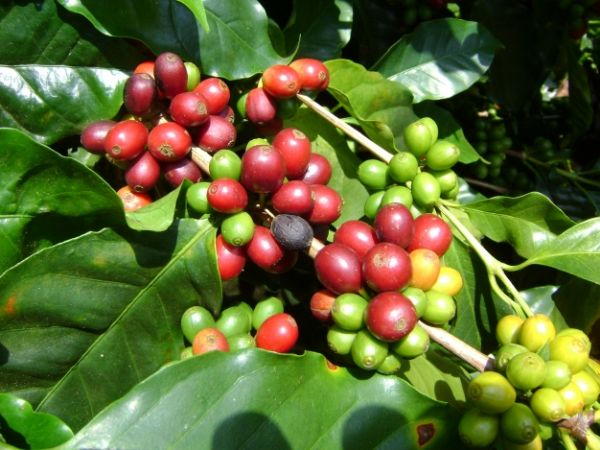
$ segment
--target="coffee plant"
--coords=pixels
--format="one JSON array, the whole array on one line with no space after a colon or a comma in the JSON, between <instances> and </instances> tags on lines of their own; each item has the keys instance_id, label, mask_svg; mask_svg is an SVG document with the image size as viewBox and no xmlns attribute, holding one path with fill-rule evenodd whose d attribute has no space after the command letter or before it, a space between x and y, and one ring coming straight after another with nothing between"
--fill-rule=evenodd
<instances>
[{"instance_id":1,"label":"coffee plant","mask_svg":"<svg viewBox=\"0 0 600 450\"><path fill-rule=\"evenodd\" d=\"M600 449L599 278L600 250L598 206L600 200L597 98L600 1L594 0L422 0L308 0L8 1L0 5L0 340L0 448L362 449Z\"/></svg>"}]
</instances>

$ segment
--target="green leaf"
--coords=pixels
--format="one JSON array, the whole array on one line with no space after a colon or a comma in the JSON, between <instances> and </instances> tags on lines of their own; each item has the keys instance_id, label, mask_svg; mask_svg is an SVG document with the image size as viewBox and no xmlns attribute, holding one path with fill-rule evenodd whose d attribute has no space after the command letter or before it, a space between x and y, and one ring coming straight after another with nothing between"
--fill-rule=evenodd
<instances>
[{"instance_id":1,"label":"green leaf","mask_svg":"<svg viewBox=\"0 0 600 450\"><path fill-rule=\"evenodd\" d=\"M554 294L553 300L566 321L570 326L578 328L591 335L594 326L600 318L600 304L597 300L600 296L600 285L574 277L570 277L567 281L562 283L558 289Z\"/></svg>"},{"instance_id":2,"label":"green leaf","mask_svg":"<svg viewBox=\"0 0 600 450\"><path fill-rule=\"evenodd\" d=\"M8 128L0 128L0 178L2 182L0 186L0 273L38 249L104 226L124 224L124 219L122 203L109 185L96 174L72 158L61 156L50 148L36 142L20 131Z\"/></svg>"},{"instance_id":3,"label":"green leaf","mask_svg":"<svg viewBox=\"0 0 600 450\"><path fill-rule=\"evenodd\" d=\"M176 0L188 7L198 22L202 27L205 31L209 32L210 30L204 5L203 0L198 1L190 0Z\"/></svg>"},{"instance_id":4,"label":"green leaf","mask_svg":"<svg viewBox=\"0 0 600 450\"><path fill-rule=\"evenodd\" d=\"M353 20L353 6L348 0L336 0L323 2L319 0L294 0L292 16L284 31L288 44L300 42L296 57L306 57L315 58L323 61L340 57L342 50L350 40Z\"/></svg>"},{"instance_id":5,"label":"green leaf","mask_svg":"<svg viewBox=\"0 0 600 450\"><path fill-rule=\"evenodd\" d=\"M457 443L455 427L457 415L450 408L427 398L398 378L362 373L357 378L344 368L329 365L322 355L308 352L303 355L281 355L254 349L233 353L213 352L169 365L150 377L105 410L60 449L91 448L167 448L178 449L201 448L229 449L250 448L290 449L295 448L331 449L335 448L354 449L379 448L412 449L422 446L433 449L444 448Z\"/></svg>"},{"instance_id":6,"label":"green leaf","mask_svg":"<svg viewBox=\"0 0 600 450\"><path fill-rule=\"evenodd\" d=\"M225 2L220 0L205 0L204 5L206 9L210 28L210 32L200 30L200 39L202 44L200 57L202 65L203 73L213 76L217 76L232 80L247 78L263 71L270 66L276 64L286 64L291 60L291 56L283 57L277 54L269 37L269 23L268 18L261 4L256 0L230 0Z\"/></svg>"},{"instance_id":7,"label":"green leaf","mask_svg":"<svg viewBox=\"0 0 600 450\"><path fill-rule=\"evenodd\" d=\"M557 289L557 286L537 286L520 292L524 300L536 314L543 314L551 318L552 322L558 330L566 328L567 324L553 299L553 296Z\"/></svg>"},{"instance_id":8,"label":"green leaf","mask_svg":"<svg viewBox=\"0 0 600 450\"><path fill-rule=\"evenodd\" d=\"M551 267L600 285L600 274L597 269L600 259L600 241L597 236L600 231L600 218L593 218L579 223L568 229L555 238L539 248L525 261L514 268L516 270L535 264Z\"/></svg>"},{"instance_id":9,"label":"green leaf","mask_svg":"<svg viewBox=\"0 0 600 450\"><path fill-rule=\"evenodd\" d=\"M27 132L39 142L50 144L62 138L79 134L84 127L94 121L114 117L122 103L122 89L127 77L125 73L117 70L94 68L81 68L61 66L22 65L24 66L0 66L0 125L17 128Z\"/></svg>"},{"instance_id":10,"label":"green leaf","mask_svg":"<svg viewBox=\"0 0 600 450\"><path fill-rule=\"evenodd\" d=\"M30 448L41 449L53 447L61 444L73 437L73 433L67 425L63 423L60 419L50 414L34 412L30 404L24 400L8 394L0 393L0 418L4 420L12 431L20 434L26 441Z\"/></svg>"},{"instance_id":11,"label":"green leaf","mask_svg":"<svg viewBox=\"0 0 600 450\"><path fill-rule=\"evenodd\" d=\"M362 66L349 60L339 59L326 62L330 75L330 81L328 90L345 109L350 114L357 119L367 136L381 146L391 151L403 148L403 130L410 123L417 119L411 108L412 101L410 92L405 88L386 79L380 73L368 71Z\"/></svg>"},{"instance_id":12,"label":"green leaf","mask_svg":"<svg viewBox=\"0 0 600 450\"><path fill-rule=\"evenodd\" d=\"M80 428L101 409L166 362L177 359L184 343L179 324L183 310L194 304L202 304L216 313L221 305L221 286L214 249L214 228L206 221L184 219L163 233L139 232L117 233L109 229L84 235L38 252L4 273L0 279L0 341L7 357L0 373L0 390L27 394L30 400L37 403L47 390L51 389L41 405L42 410L58 415L74 429Z\"/></svg>"},{"instance_id":13,"label":"green leaf","mask_svg":"<svg viewBox=\"0 0 600 450\"><path fill-rule=\"evenodd\" d=\"M141 50L125 40L110 38L98 32L85 18L67 11L52 1L25 2L14 0L5 0L0 7L0 41L4 44L0 48L0 60L5 65L26 64L59 64L71 66L85 66L131 68L145 57Z\"/></svg>"},{"instance_id":14,"label":"green leaf","mask_svg":"<svg viewBox=\"0 0 600 450\"><path fill-rule=\"evenodd\" d=\"M178 188L170 192L164 196L144 207L134 211L126 213L127 222L130 228L140 231L163 231L169 228L175 219L176 212L184 207L185 195L181 195L183 191L181 184Z\"/></svg>"},{"instance_id":15,"label":"green leaf","mask_svg":"<svg viewBox=\"0 0 600 450\"><path fill-rule=\"evenodd\" d=\"M408 88L413 94L415 104L427 99L437 100L451 97L465 90L478 81L491 65L495 51L499 46L498 42L480 23L451 18L421 22L414 32L404 37L391 47L388 51L375 65L374 69L390 79Z\"/></svg>"},{"instance_id":16,"label":"green leaf","mask_svg":"<svg viewBox=\"0 0 600 450\"><path fill-rule=\"evenodd\" d=\"M292 119L285 121L285 126L298 128L310 138L313 151L326 157L332 166L332 176L328 184L342 196L344 203L342 214L334 225L338 225L348 220L355 220L364 216L364 204L369 195L367 189L356 177L357 169L360 161L350 149L344 136L336 131L328 122L309 109L302 107Z\"/></svg>"},{"instance_id":17,"label":"green leaf","mask_svg":"<svg viewBox=\"0 0 600 450\"><path fill-rule=\"evenodd\" d=\"M197 23L193 13L188 7L178 0L162 0L158 2L150 0L105 0L101 2L94 2L78 0L57 0L63 7L72 12L83 15L101 32L109 36L113 36L137 39L143 42L156 54L167 51L175 52L185 59L198 62L200 54Z\"/></svg>"},{"instance_id":18,"label":"green leaf","mask_svg":"<svg viewBox=\"0 0 600 450\"><path fill-rule=\"evenodd\" d=\"M435 120L438 127L439 135L439 139L443 139L453 143L459 147L460 151L460 156L459 161L464 164L468 164L479 160L480 156L466 138L462 129L457 121L455 120L450 112L438 106L432 102L426 101L414 106L415 113L420 117L428 116Z\"/></svg>"},{"instance_id":19,"label":"green leaf","mask_svg":"<svg viewBox=\"0 0 600 450\"><path fill-rule=\"evenodd\" d=\"M512 245L518 254L526 258L534 255L537 251L575 223L545 196L535 191L516 198L504 197L495 197L491 199L468 204L463 207L478 230L486 236L496 242L507 242Z\"/></svg>"}]
</instances>

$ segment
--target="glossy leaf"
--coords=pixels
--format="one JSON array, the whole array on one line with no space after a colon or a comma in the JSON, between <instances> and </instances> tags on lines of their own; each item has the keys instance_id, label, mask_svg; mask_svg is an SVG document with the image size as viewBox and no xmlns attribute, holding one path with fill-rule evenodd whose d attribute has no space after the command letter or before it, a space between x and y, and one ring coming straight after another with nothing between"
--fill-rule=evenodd
<instances>
[{"instance_id":1,"label":"glossy leaf","mask_svg":"<svg viewBox=\"0 0 600 450\"><path fill-rule=\"evenodd\" d=\"M200 56L203 72L209 75L222 77L231 80L247 78L262 72L271 65L278 64L286 64L291 60L291 56L284 57L278 54L273 47L268 33L269 23L267 16L263 8L257 0L230 0L226 2L219 0L205 0L204 4L207 14L210 32L200 30L200 37L202 45Z\"/></svg>"},{"instance_id":2,"label":"glossy leaf","mask_svg":"<svg viewBox=\"0 0 600 450\"><path fill-rule=\"evenodd\" d=\"M301 356L276 354L254 349L233 353L214 352L169 365L138 385L124 397L106 409L60 449L89 448L216 448L221 449L258 448L288 449L297 448L329 449L334 448L357 449L376 448L415 449L419 443L432 449L443 448L456 442L455 429L456 414L448 407L427 398L398 378L364 373L357 378L345 369L329 365L323 356L315 353L307 353Z\"/></svg>"},{"instance_id":3,"label":"glossy leaf","mask_svg":"<svg viewBox=\"0 0 600 450\"><path fill-rule=\"evenodd\" d=\"M405 88L386 79L380 73L368 71L362 66L349 60L339 59L325 63L330 73L330 82L328 90L359 123L368 137L383 147L391 151L395 149L404 149L402 136L404 128L417 118L411 108L412 100L410 92Z\"/></svg>"},{"instance_id":4,"label":"glossy leaf","mask_svg":"<svg viewBox=\"0 0 600 450\"><path fill-rule=\"evenodd\" d=\"M85 18L69 12L53 1L24 2L15 0L4 0L0 6L0 40L3 44L0 48L0 60L5 65L26 64L59 64L73 66L83 66L131 68L145 57L143 52L124 39L109 38L96 30Z\"/></svg>"},{"instance_id":5,"label":"glossy leaf","mask_svg":"<svg viewBox=\"0 0 600 450\"><path fill-rule=\"evenodd\" d=\"M593 218L579 223L565 231L555 238L537 249L527 260L515 267L522 268L535 264L552 267L600 285L600 274L597 269L600 259L600 240L597 239L600 232L600 218Z\"/></svg>"},{"instance_id":6,"label":"glossy leaf","mask_svg":"<svg viewBox=\"0 0 600 450\"><path fill-rule=\"evenodd\" d=\"M479 160L480 156L466 138L460 124L453 118L451 113L432 102L422 102L414 107L415 113L420 117L428 116L435 120L438 127L439 134L438 138L446 140L455 144L460 148L460 154L459 163L468 164Z\"/></svg>"},{"instance_id":7,"label":"glossy leaf","mask_svg":"<svg viewBox=\"0 0 600 450\"><path fill-rule=\"evenodd\" d=\"M72 158L61 156L50 148L36 142L27 135L15 129L0 128L0 178L2 182L0 186L0 273L38 249L104 226L124 224L123 208L113 189L96 174Z\"/></svg>"},{"instance_id":8,"label":"glossy leaf","mask_svg":"<svg viewBox=\"0 0 600 450\"><path fill-rule=\"evenodd\" d=\"M73 436L73 432L57 417L49 414L34 412L32 408L31 404L20 398L4 393L0 393L0 416L10 429L23 437L30 448L40 449L53 447L62 444L68 440Z\"/></svg>"},{"instance_id":9,"label":"glossy leaf","mask_svg":"<svg viewBox=\"0 0 600 450\"><path fill-rule=\"evenodd\" d=\"M415 31L397 42L388 51L375 65L374 69L393 81L397 82L411 91L414 97L414 102L418 103L426 99L437 100L451 97L465 90L478 81L491 65L495 51L500 44L480 23L451 18L422 22Z\"/></svg>"},{"instance_id":10,"label":"glossy leaf","mask_svg":"<svg viewBox=\"0 0 600 450\"><path fill-rule=\"evenodd\" d=\"M181 3L188 7L200 25L209 33L210 29L207 18L206 11L204 7L204 1L184 0L177 0Z\"/></svg>"},{"instance_id":11,"label":"glossy leaf","mask_svg":"<svg viewBox=\"0 0 600 450\"><path fill-rule=\"evenodd\" d=\"M328 185L341 194L344 201L342 214L334 225L338 225L348 220L360 219L364 214L364 203L369 195L367 189L356 177L357 169L360 162L356 156L349 148L345 137L339 133L327 122L315 113L306 108L301 108L294 118L286 121L285 126L296 127L310 138L313 151L326 157L332 166L332 176Z\"/></svg>"},{"instance_id":12,"label":"glossy leaf","mask_svg":"<svg viewBox=\"0 0 600 450\"><path fill-rule=\"evenodd\" d=\"M491 199L468 204L463 207L473 223L483 234L496 242L507 242L513 246L517 253L524 257L534 255L536 251L551 241L558 235L573 225L572 221L556 206L546 197L536 192L532 192L516 198L504 197L495 197Z\"/></svg>"},{"instance_id":13,"label":"glossy leaf","mask_svg":"<svg viewBox=\"0 0 600 450\"><path fill-rule=\"evenodd\" d=\"M596 322L600 319L600 302L588 300L600 298L600 285L574 277L561 284L554 293L553 299L557 307L563 315L566 322L569 326L581 329L590 335Z\"/></svg>"},{"instance_id":14,"label":"glossy leaf","mask_svg":"<svg viewBox=\"0 0 600 450\"><path fill-rule=\"evenodd\" d=\"M0 125L17 128L29 133L33 138L42 143L51 144L64 137L78 135L85 126L94 121L114 117L122 103L122 87L127 77L125 73L117 70L94 68L81 68L62 66L22 65L24 66L0 66Z\"/></svg>"},{"instance_id":15,"label":"glossy leaf","mask_svg":"<svg viewBox=\"0 0 600 450\"><path fill-rule=\"evenodd\" d=\"M353 21L353 8L351 2L344 0L336 0L324 2L319 0L295 0L292 16L284 31L288 46L295 45L296 42L300 42L296 57L309 57L318 59L323 61L340 57L342 50L350 40Z\"/></svg>"},{"instance_id":16,"label":"glossy leaf","mask_svg":"<svg viewBox=\"0 0 600 450\"><path fill-rule=\"evenodd\" d=\"M185 196L180 194L183 192L181 186L144 207L134 211L125 213L128 225L133 229L141 231L163 231L169 228L175 219L176 213L184 208L185 204Z\"/></svg>"},{"instance_id":17,"label":"glossy leaf","mask_svg":"<svg viewBox=\"0 0 600 450\"><path fill-rule=\"evenodd\" d=\"M150 0L105 0L101 2L95 2L83 0L56 0L64 7L70 11L84 16L101 32L109 36L133 38L141 41L156 54L167 51L178 53L184 59L198 61L200 53L197 22L191 10L178 0L164 0L157 2ZM119 14L114 13L119 10Z\"/></svg>"}]
</instances>

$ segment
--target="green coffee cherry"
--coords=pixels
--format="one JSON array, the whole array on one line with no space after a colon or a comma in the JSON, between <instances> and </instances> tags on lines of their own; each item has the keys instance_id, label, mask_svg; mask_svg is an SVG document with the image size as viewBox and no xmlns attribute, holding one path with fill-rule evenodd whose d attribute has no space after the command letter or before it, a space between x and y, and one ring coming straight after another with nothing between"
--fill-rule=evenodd
<instances>
[{"instance_id":1,"label":"green coffee cherry","mask_svg":"<svg viewBox=\"0 0 600 450\"><path fill-rule=\"evenodd\" d=\"M414 202L418 207L429 210L439 201L441 193L440 185L434 176L426 172L418 173L413 180L411 186L411 191Z\"/></svg>"},{"instance_id":2,"label":"green coffee cherry","mask_svg":"<svg viewBox=\"0 0 600 450\"><path fill-rule=\"evenodd\" d=\"M410 359L414 358L423 354L428 350L430 343L430 339L428 334L422 327L417 324L410 333L390 346L390 351L403 358Z\"/></svg>"},{"instance_id":3,"label":"green coffee cherry","mask_svg":"<svg viewBox=\"0 0 600 450\"><path fill-rule=\"evenodd\" d=\"M200 70L196 64L190 61L186 61L184 64L187 74L187 81L186 90L191 91L199 84L201 76Z\"/></svg>"},{"instance_id":4,"label":"green coffee cherry","mask_svg":"<svg viewBox=\"0 0 600 450\"><path fill-rule=\"evenodd\" d=\"M374 370L382 363L388 354L388 344L375 338L368 330L364 329L358 332L352 344L351 351L351 355L354 362L358 367L367 370Z\"/></svg>"},{"instance_id":5,"label":"green coffee cherry","mask_svg":"<svg viewBox=\"0 0 600 450\"><path fill-rule=\"evenodd\" d=\"M528 352L527 348L518 344L512 343L508 343L500 346L495 355L495 369L503 374L505 372L509 361L518 354Z\"/></svg>"},{"instance_id":6,"label":"green coffee cherry","mask_svg":"<svg viewBox=\"0 0 600 450\"><path fill-rule=\"evenodd\" d=\"M188 189L186 193L186 198L187 204L190 208L198 213L203 214L210 212L212 208L210 206L207 199L207 192L211 182L199 182L191 185Z\"/></svg>"},{"instance_id":7,"label":"green coffee cherry","mask_svg":"<svg viewBox=\"0 0 600 450\"><path fill-rule=\"evenodd\" d=\"M405 129L403 135L405 144L411 153L417 157L424 155L435 142L437 138L437 135L432 134L431 123L420 119L408 125Z\"/></svg>"},{"instance_id":8,"label":"green coffee cherry","mask_svg":"<svg viewBox=\"0 0 600 450\"><path fill-rule=\"evenodd\" d=\"M442 195L447 194L453 190L458 188L458 177L456 173L451 169L444 170L440 170L430 171L430 172L438 182L440 186L440 190Z\"/></svg>"},{"instance_id":9,"label":"green coffee cherry","mask_svg":"<svg viewBox=\"0 0 600 450\"><path fill-rule=\"evenodd\" d=\"M427 297L424 291L418 288L412 287L406 287L401 293L410 300L414 307L418 318L421 318L423 315L427 306Z\"/></svg>"},{"instance_id":10,"label":"green coffee cherry","mask_svg":"<svg viewBox=\"0 0 600 450\"><path fill-rule=\"evenodd\" d=\"M597 400L600 395L600 385L596 381L593 376L583 370L572 375L571 381L577 386L582 394L583 399L585 407L588 407L593 404Z\"/></svg>"},{"instance_id":11,"label":"green coffee cherry","mask_svg":"<svg viewBox=\"0 0 600 450\"><path fill-rule=\"evenodd\" d=\"M354 340L356 337L356 332L348 331L343 329L336 325L332 325L329 329L327 333L327 342L329 347L334 353L342 355L346 355L350 353Z\"/></svg>"},{"instance_id":12,"label":"green coffee cherry","mask_svg":"<svg viewBox=\"0 0 600 450\"><path fill-rule=\"evenodd\" d=\"M516 397L516 392L514 388L508 380L498 372L488 371L476 375L470 382L467 388L466 396L471 403L482 411L491 414L500 414L507 410L515 403Z\"/></svg>"},{"instance_id":13,"label":"green coffee cherry","mask_svg":"<svg viewBox=\"0 0 600 450\"><path fill-rule=\"evenodd\" d=\"M530 399L530 406L533 411L540 420L550 422L555 422L563 419L566 415L566 405L565 401L558 391L550 388L539 388L533 392L533 394Z\"/></svg>"},{"instance_id":14,"label":"green coffee cherry","mask_svg":"<svg viewBox=\"0 0 600 450\"><path fill-rule=\"evenodd\" d=\"M209 310L201 306L192 306L185 311L182 316L180 321L183 334L187 341L191 343L197 332L204 328L215 326L215 321Z\"/></svg>"},{"instance_id":15,"label":"green coffee cherry","mask_svg":"<svg viewBox=\"0 0 600 450\"><path fill-rule=\"evenodd\" d=\"M398 203L402 204L408 208L412 207L413 201L412 194L410 189L405 186L392 186L386 190L382 198L381 202L380 207L392 203Z\"/></svg>"},{"instance_id":16,"label":"green coffee cherry","mask_svg":"<svg viewBox=\"0 0 600 450\"><path fill-rule=\"evenodd\" d=\"M448 141L442 140L437 140L425 154L425 160L427 167L433 170L446 170L451 168L458 162L460 155L460 149L454 144Z\"/></svg>"},{"instance_id":17,"label":"green coffee cherry","mask_svg":"<svg viewBox=\"0 0 600 450\"><path fill-rule=\"evenodd\" d=\"M256 347L256 344L254 338L251 334L247 333L241 333L243 334L238 334L228 337L227 339L229 346L230 351L242 350L243 349Z\"/></svg>"},{"instance_id":18,"label":"green coffee cherry","mask_svg":"<svg viewBox=\"0 0 600 450\"><path fill-rule=\"evenodd\" d=\"M546 375L546 364L542 357L535 353L527 351L514 356L508 363L506 369L506 376L513 386L524 391L528 391L538 387L543 383Z\"/></svg>"},{"instance_id":19,"label":"green coffee cherry","mask_svg":"<svg viewBox=\"0 0 600 450\"><path fill-rule=\"evenodd\" d=\"M539 423L534 413L527 405L520 403L516 403L501 415L500 422L500 429L503 436L513 442L520 444L526 444L534 440L539 432Z\"/></svg>"},{"instance_id":20,"label":"green coffee cherry","mask_svg":"<svg viewBox=\"0 0 600 450\"><path fill-rule=\"evenodd\" d=\"M239 180L241 173L241 165L242 167L241 158L236 153L228 149L223 149L216 152L212 157L209 164L209 169L210 175L213 180L223 178L229 178Z\"/></svg>"},{"instance_id":21,"label":"green coffee cherry","mask_svg":"<svg viewBox=\"0 0 600 450\"><path fill-rule=\"evenodd\" d=\"M496 339L500 345L511 343L518 343L519 339L520 330L522 325L524 321L521 317L514 315L505 315L497 323L495 331Z\"/></svg>"},{"instance_id":22,"label":"green coffee cherry","mask_svg":"<svg viewBox=\"0 0 600 450\"><path fill-rule=\"evenodd\" d=\"M591 348L591 344L588 337L583 338L573 335L561 335L552 340L549 345L550 349L550 359L565 362L569 367L572 373L576 373L584 369L588 362Z\"/></svg>"},{"instance_id":23,"label":"green coffee cherry","mask_svg":"<svg viewBox=\"0 0 600 450\"><path fill-rule=\"evenodd\" d=\"M378 190L385 189L391 182L388 172L388 166L385 162L374 159L367 159L360 164L357 170L357 176L360 182L366 187L371 190Z\"/></svg>"},{"instance_id":24,"label":"green coffee cherry","mask_svg":"<svg viewBox=\"0 0 600 450\"><path fill-rule=\"evenodd\" d=\"M335 300L332 307L331 312L334 323L343 329L350 331L358 331L364 327L364 313L368 303L362 296L352 293L346 293L338 296Z\"/></svg>"},{"instance_id":25,"label":"green coffee cherry","mask_svg":"<svg viewBox=\"0 0 600 450\"><path fill-rule=\"evenodd\" d=\"M242 246L250 242L254 234L255 228L255 224L251 215L245 211L240 211L242 212L235 213L228 216L222 221L220 229L223 239L228 243L235 246Z\"/></svg>"},{"instance_id":26,"label":"green coffee cherry","mask_svg":"<svg viewBox=\"0 0 600 450\"><path fill-rule=\"evenodd\" d=\"M431 289L425 293L427 298L427 304L424 312L422 318L425 322L435 325L440 326L444 325L454 318L456 314L456 304L454 298L445 293Z\"/></svg>"},{"instance_id":27,"label":"green coffee cherry","mask_svg":"<svg viewBox=\"0 0 600 450\"><path fill-rule=\"evenodd\" d=\"M477 409L469 409L461 418L458 427L459 437L463 443L470 447L480 448L487 447L493 443L498 435L499 429L499 416L492 414L488 414Z\"/></svg>"},{"instance_id":28,"label":"green coffee cherry","mask_svg":"<svg viewBox=\"0 0 600 450\"><path fill-rule=\"evenodd\" d=\"M238 306L233 306L223 310L216 322L216 328L220 330L226 337L242 334L248 334L251 329L251 322L246 310Z\"/></svg>"},{"instance_id":29,"label":"green coffee cherry","mask_svg":"<svg viewBox=\"0 0 600 450\"><path fill-rule=\"evenodd\" d=\"M561 361L550 360L546 362L546 374L543 382L541 386L544 387L558 390L563 388L571 381L572 373L567 364Z\"/></svg>"},{"instance_id":30,"label":"green coffee cherry","mask_svg":"<svg viewBox=\"0 0 600 450\"><path fill-rule=\"evenodd\" d=\"M385 196L385 191L381 190L370 195L365 202L364 207L364 215L369 219L373 220L375 217L381 205L384 194Z\"/></svg>"},{"instance_id":31,"label":"green coffee cherry","mask_svg":"<svg viewBox=\"0 0 600 450\"><path fill-rule=\"evenodd\" d=\"M284 304L282 300L277 297L269 297L265 299L260 301L255 305L252 316L252 326L256 331L261 326L264 321L273 315L284 312Z\"/></svg>"},{"instance_id":32,"label":"green coffee cherry","mask_svg":"<svg viewBox=\"0 0 600 450\"><path fill-rule=\"evenodd\" d=\"M387 375L390 375L396 373L401 369L402 363L401 359L393 353L389 353L385 358L381 364L376 368L377 372Z\"/></svg>"},{"instance_id":33,"label":"green coffee cherry","mask_svg":"<svg viewBox=\"0 0 600 450\"><path fill-rule=\"evenodd\" d=\"M432 141L435 143L438 139L438 134L439 132L437 124L432 118L428 117L422 117L419 121L424 124L428 128L432 138Z\"/></svg>"},{"instance_id":34,"label":"green coffee cherry","mask_svg":"<svg viewBox=\"0 0 600 450\"><path fill-rule=\"evenodd\" d=\"M417 158L412 153L406 152L399 152L393 156L388 165L389 167L388 172L391 179L398 183L405 183L412 180L417 174L419 165Z\"/></svg>"}]
</instances>

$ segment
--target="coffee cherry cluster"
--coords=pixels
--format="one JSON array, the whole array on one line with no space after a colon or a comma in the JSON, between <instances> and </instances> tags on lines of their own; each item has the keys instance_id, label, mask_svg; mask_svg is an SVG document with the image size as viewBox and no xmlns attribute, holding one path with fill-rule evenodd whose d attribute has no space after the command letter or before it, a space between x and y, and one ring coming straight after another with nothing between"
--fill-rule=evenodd
<instances>
[{"instance_id":1,"label":"coffee cherry cluster","mask_svg":"<svg viewBox=\"0 0 600 450\"><path fill-rule=\"evenodd\" d=\"M233 123L233 111L229 106L230 92L226 83L218 78L211 77L200 81L200 71L192 62L184 62L177 54L166 52L157 56L156 60L140 63L125 83L123 95L123 102L128 115L119 121L103 120L88 125L81 134L81 144L90 152L101 153L124 169L124 178L127 186L118 191L127 209L131 210L149 203L152 199L148 192L152 190L162 177L172 187L178 187L185 178L195 182L203 178L199 168L189 156L193 144L209 152L230 148L236 141L236 129Z\"/></svg>"},{"instance_id":2,"label":"coffee cherry cluster","mask_svg":"<svg viewBox=\"0 0 600 450\"><path fill-rule=\"evenodd\" d=\"M507 134L506 126L502 118L480 117L476 118L473 129L468 131L469 139L479 154L485 158L486 162L480 161L470 166L470 174L474 177L481 180L487 180L493 183L501 177L501 174L506 157L505 151L511 149L513 143L511 138Z\"/></svg>"},{"instance_id":3,"label":"coffee cherry cluster","mask_svg":"<svg viewBox=\"0 0 600 450\"><path fill-rule=\"evenodd\" d=\"M541 441L552 436L552 424L576 415L589 409L597 400L600 393L600 386L592 374L586 370L588 364L591 345L589 338L581 330L570 328L557 332L551 320L543 314L537 314L526 319L513 315L504 316L497 324L496 337L500 346L494 356L494 370L481 373L474 377L468 385L466 394L471 407L462 418L459 427L459 434L464 443L472 447L487 447L497 440L502 440L506 449L521 445L539 442L534 448L541 448Z\"/></svg>"},{"instance_id":4,"label":"coffee cherry cluster","mask_svg":"<svg viewBox=\"0 0 600 450\"><path fill-rule=\"evenodd\" d=\"M398 7L400 16L401 23L400 25L404 32L408 32L421 22L436 19L447 16L448 14L447 6L448 2L447 0L429 0L425 1L417 0L387 0L390 5Z\"/></svg>"},{"instance_id":5,"label":"coffee cherry cluster","mask_svg":"<svg viewBox=\"0 0 600 450\"><path fill-rule=\"evenodd\" d=\"M335 354L347 356L358 367L369 370L377 370L383 373L393 373L400 369L401 358L413 358L425 352L429 345L429 336L418 324L419 319L432 325L443 326L454 318L456 311L455 296L462 288L462 277L458 271L442 264L441 258L450 246L452 238L450 226L435 214L425 213L414 219L408 208L401 203L390 203L380 208L372 225L358 220L347 221L338 228L331 243L326 245L317 253L314 262L317 277L325 288L315 293L311 299L311 311L316 318L330 325L327 335L328 345Z\"/></svg>"},{"instance_id":6,"label":"coffee cherry cluster","mask_svg":"<svg viewBox=\"0 0 600 450\"><path fill-rule=\"evenodd\" d=\"M275 352L284 353L291 351L296 344L298 337L298 326L293 317L284 311L284 303L278 297L269 297L257 302L253 309L246 301L223 309L216 320L207 308L200 306L192 306L185 311L181 318L181 328L187 344L181 354L181 359L206 353L210 351L234 351L247 348L256 347Z\"/></svg>"},{"instance_id":7,"label":"coffee cherry cluster","mask_svg":"<svg viewBox=\"0 0 600 450\"><path fill-rule=\"evenodd\" d=\"M388 163L374 159L367 159L359 165L357 175L360 181L372 192L365 204L365 217L373 219L381 207L393 203L400 203L410 209L414 206L419 210L429 211L441 197L450 199L455 198L458 192L458 178L452 167L459 161L460 149L448 140L438 139L438 127L434 120L428 117L424 117L406 126L404 133L404 141L408 151L402 151L395 154Z\"/></svg>"}]
</instances>

